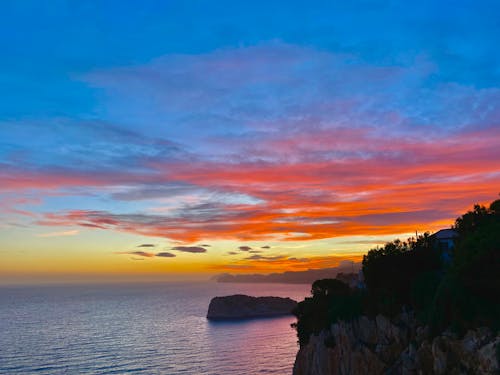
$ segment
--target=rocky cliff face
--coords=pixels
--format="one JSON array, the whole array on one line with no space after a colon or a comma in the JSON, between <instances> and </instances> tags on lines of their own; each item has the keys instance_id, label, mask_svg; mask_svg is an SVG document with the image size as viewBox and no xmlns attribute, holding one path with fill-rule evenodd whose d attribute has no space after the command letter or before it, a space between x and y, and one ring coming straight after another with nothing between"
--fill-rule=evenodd
<instances>
[{"instance_id":1,"label":"rocky cliff face","mask_svg":"<svg viewBox=\"0 0 500 375\"><path fill-rule=\"evenodd\" d=\"M419 327L411 314L402 314L396 319L390 320L380 314L374 320L363 316L351 322L340 322L332 325L329 330L324 330L318 335L312 335L307 345L302 346L297 355L293 371L294 375L317 375L340 374L344 375L373 374L500 374L498 359L500 351L500 335L484 328L469 331L463 338L458 338L451 334L446 333L430 339L427 327Z\"/></svg>"}]
</instances>

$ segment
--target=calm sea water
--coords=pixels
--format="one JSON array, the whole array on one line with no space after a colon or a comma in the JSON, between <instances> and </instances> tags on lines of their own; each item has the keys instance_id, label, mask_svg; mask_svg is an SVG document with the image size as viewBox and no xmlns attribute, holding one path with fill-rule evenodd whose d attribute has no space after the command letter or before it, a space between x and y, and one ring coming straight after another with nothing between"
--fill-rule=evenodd
<instances>
[{"instance_id":1,"label":"calm sea water","mask_svg":"<svg viewBox=\"0 0 500 375\"><path fill-rule=\"evenodd\" d=\"M240 293L258 296L270 295L288 297L299 300L309 294L310 285L258 284L221 284L209 282L205 283L178 283L131 285L16 287L0 288L0 374L120 374L124 373L163 374L291 374L294 358L298 349L295 331L289 327L295 318L285 317L235 322L208 322L205 317L210 299L215 296Z\"/></svg>"}]
</instances>

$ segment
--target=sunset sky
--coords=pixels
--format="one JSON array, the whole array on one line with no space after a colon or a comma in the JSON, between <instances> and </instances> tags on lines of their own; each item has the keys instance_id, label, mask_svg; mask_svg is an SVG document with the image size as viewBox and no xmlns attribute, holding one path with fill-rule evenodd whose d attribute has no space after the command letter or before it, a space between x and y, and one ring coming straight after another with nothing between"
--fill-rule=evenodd
<instances>
[{"instance_id":1,"label":"sunset sky","mask_svg":"<svg viewBox=\"0 0 500 375\"><path fill-rule=\"evenodd\" d=\"M359 261L364 252L387 241L450 226L456 217L476 203L486 203L498 198L500 177L500 5L497 1L413 2L371 1L319 2L271 1L6 1L0 3L0 283L58 281L204 279L221 272L274 272L336 266L345 259Z\"/></svg>"}]
</instances>

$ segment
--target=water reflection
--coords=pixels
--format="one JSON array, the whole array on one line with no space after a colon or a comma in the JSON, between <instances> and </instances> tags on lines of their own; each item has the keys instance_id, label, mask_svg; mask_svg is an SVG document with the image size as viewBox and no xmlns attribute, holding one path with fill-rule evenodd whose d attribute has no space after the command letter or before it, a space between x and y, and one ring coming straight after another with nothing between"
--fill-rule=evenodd
<instances>
[{"instance_id":1,"label":"water reflection","mask_svg":"<svg viewBox=\"0 0 500 375\"><path fill-rule=\"evenodd\" d=\"M241 293L258 296L272 295L300 299L309 293L309 285L222 284L206 283L202 284L168 284L117 286L86 286L31 288L0 288L0 374L54 374L77 373L107 374L123 372L181 374L227 374L290 373L297 348L295 332L289 327L294 317L283 317L225 322L210 322L205 317L211 297Z\"/></svg>"}]
</instances>

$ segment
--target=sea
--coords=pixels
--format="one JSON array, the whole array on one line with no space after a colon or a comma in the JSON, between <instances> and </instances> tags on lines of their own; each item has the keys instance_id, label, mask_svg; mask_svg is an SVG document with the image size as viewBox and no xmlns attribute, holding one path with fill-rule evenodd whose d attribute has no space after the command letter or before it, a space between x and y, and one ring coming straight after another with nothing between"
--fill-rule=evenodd
<instances>
[{"instance_id":1,"label":"sea","mask_svg":"<svg viewBox=\"0 0 500 375\"><path fill-rule=\"evenodd\" d=\"M136 284L24 286L0 287L0 374L216 374L220 375L233 374L291 374L298 347L296 333L290 326L296 319L292 316L224 322L211 322L206 319L207 308L212 297L236 294L259 296L280 296L301 300L310 293L310 284L236 284L211 282Z\"/></svg>"}]
</instances>

